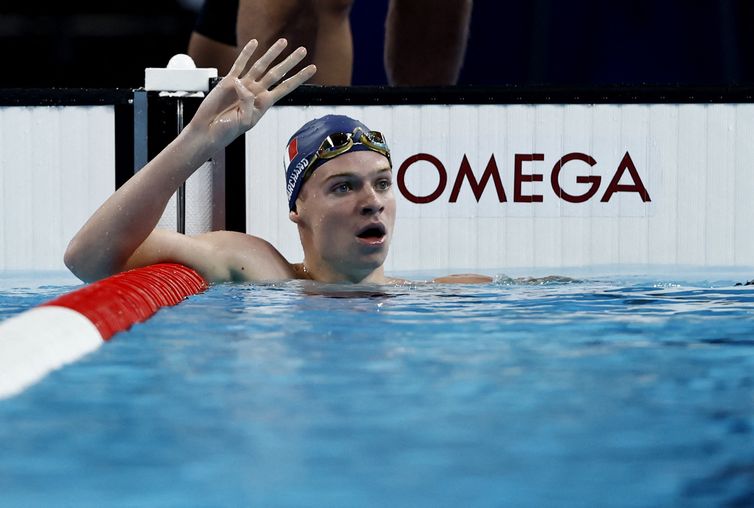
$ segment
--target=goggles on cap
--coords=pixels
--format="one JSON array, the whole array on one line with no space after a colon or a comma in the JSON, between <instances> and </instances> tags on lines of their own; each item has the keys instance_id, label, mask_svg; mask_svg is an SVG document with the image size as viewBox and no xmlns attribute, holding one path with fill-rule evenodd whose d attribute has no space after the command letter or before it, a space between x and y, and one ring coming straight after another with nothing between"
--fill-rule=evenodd
<instances>
[{"instance_id":1,"label":"goggles on cap","mask_svg":"<svg viewBox=\"0 0 754 508\"><path fill-rule=\"evenodd\" d=\"M360 127L356 127L353 132L349 133L339 132L331 134L325 138L315 153L310 164L310 168L314 166L314 163L317 159L326 160L336 157L351 150L354 144L362 144L386 157L391 164L390 151L384 136L379 131L370 131L366 132Z\"/></svg>"},{"instance_id":2,"label":"goggles on cap","mask_svg":"<svg viewBox=\"0 0 754 508\"><path fill-rule=\"evenodd\" d=\"M367 150L376 152L386 157L392 166L390 151L384 136L379 132L370 130L362 125L358 125L351 131L336 131L323 138L317 149L311 151L302 159L298 159L295 154L299 148L304 148L299 143L298 148L293 143L299 140L295 135L289 143L286 171L288 200L290 210L295 211L295 203L302 185L311 175L314 170L329 160L351 151L362 151ZM334 117L326 117L312 122L322 122ZM347 128L351 128L355 121L347 118L350 124ZM307 135L303 133L301 139L305 140ZM296 134L306 130L306 126ZM294 160L299 161L294 167ZM292 150L295 155L290 155Z\"/></svg>"}]
</instances>

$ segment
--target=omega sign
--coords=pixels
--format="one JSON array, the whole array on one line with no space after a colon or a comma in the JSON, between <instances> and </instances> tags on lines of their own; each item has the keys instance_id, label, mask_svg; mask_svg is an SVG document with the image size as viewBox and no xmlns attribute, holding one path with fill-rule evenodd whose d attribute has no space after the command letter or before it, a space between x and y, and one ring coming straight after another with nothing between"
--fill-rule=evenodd
<instances>
[{"instance_id":1,"label":"omega sign","mask_svg":"<svg viewBox=\"0 0 754 508\"><path fill-rule=\"evenodd\" d=\"M594 198L602 202L608 202L618 193L635 193L644 202L651 202L650 196L628 151L617 164L608 183L603 187L603 178L598 175L578 174L584 171L584 163L592 168L598 163L591 155L578 152L572 152L562 156L549 171L549 182L555 197L570 203L582 203ZM523 183L542 182L545 176L534 163L545 160L544 153L515 153L513 163L513 189L504 188L499 167L493 153L480 177L473 170L465 153L456 175L447 201L453 203L457 202L462 187L467 184L478 202L484 193L496 193L497 200L502 203L511 201L517 203L532 203L543 202L544 196L540 194L524 194ZM400 167L397 174L397 185L403 196L413 203L424 204L433 202L443 195L448 185L448 172L442 162L436 157L427 153L418 153L406 159ZM406 181L407 173L421 169L413 166L419 162L425 162L434 167L439 179L436 188L431 193L420 193L408 188ZM573 194L565 191L560 184L560 176L574 178L577 184L582 184L583 191Z\"/></svg>"}]
</instances>

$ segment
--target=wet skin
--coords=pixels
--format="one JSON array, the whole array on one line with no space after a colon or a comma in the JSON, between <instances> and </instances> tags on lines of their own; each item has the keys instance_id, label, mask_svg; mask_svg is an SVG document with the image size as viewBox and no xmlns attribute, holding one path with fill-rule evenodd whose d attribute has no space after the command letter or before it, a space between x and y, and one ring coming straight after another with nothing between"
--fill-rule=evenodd
<instances>
[{"instance_id":1,"label":"wet skin","mask_svg":"<svg viewBox=\"0 0 754 508\"><path fill-rule=\"evenodd\" d=\"M297 201L296 211L289 212L291 220L297 224L305 254L304 266L317 280L385 283L386 279L382 267L388 252L395 221L396 204L392 186L392 172L388 159L377 152L359 151L347 153L328 161L314 171L304 185Z\"/></svg>"}]
</instances>

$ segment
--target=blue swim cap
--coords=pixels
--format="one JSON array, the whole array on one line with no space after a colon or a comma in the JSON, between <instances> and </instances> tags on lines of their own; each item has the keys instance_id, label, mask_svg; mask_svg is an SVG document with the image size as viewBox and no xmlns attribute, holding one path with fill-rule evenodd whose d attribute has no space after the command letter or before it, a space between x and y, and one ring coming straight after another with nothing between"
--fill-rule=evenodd
<instances>
[{"instance_id":1,"label":"blue swim cap","mask_svg":"<svg viewBox=\"0 0 754 508\"><path fill-rule=\"evenodd\" d=\"M315 160L315 155L327 138L337 133L351 134L360 128L367 136L372 132L362 123L349 117L341 115L327 115L307 122L289 139L285 154L286 188L290 210L295 210L295 203L303 184L304 177L329 160L348 152L369 150L381 153L381 151L369 145L356 140L347 150L325 158L320 157ZM387 155L383 153L389 160L389 151ZM383 149L387 150L386 144Z\"/></svg>"}]
</instances>

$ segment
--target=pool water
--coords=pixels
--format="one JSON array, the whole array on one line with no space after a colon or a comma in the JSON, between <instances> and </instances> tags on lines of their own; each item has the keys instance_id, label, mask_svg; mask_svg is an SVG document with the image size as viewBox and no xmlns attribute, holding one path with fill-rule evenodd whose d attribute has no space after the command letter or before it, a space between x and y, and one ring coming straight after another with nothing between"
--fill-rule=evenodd
<instances>
[{"instance_id":1,"label":"pool water","mask_svg":"<svg viewBox=\"0 0 754 508\"><path fill-rule=\"evenodd\" d=\"M653 276L592 276L544 282L500 278L483 286L322 287L296 282L273 285L223 284L160 313L74 364L57 371L19 396L0 402L0 506L522 506L621 506L754 506L754 287L733 285L748 278L744 275ZM28 283L25 289L6 278L0 284L0 320L71 289L76 283L64 278L52 284Z\"/></svg>"}]
</instances>

